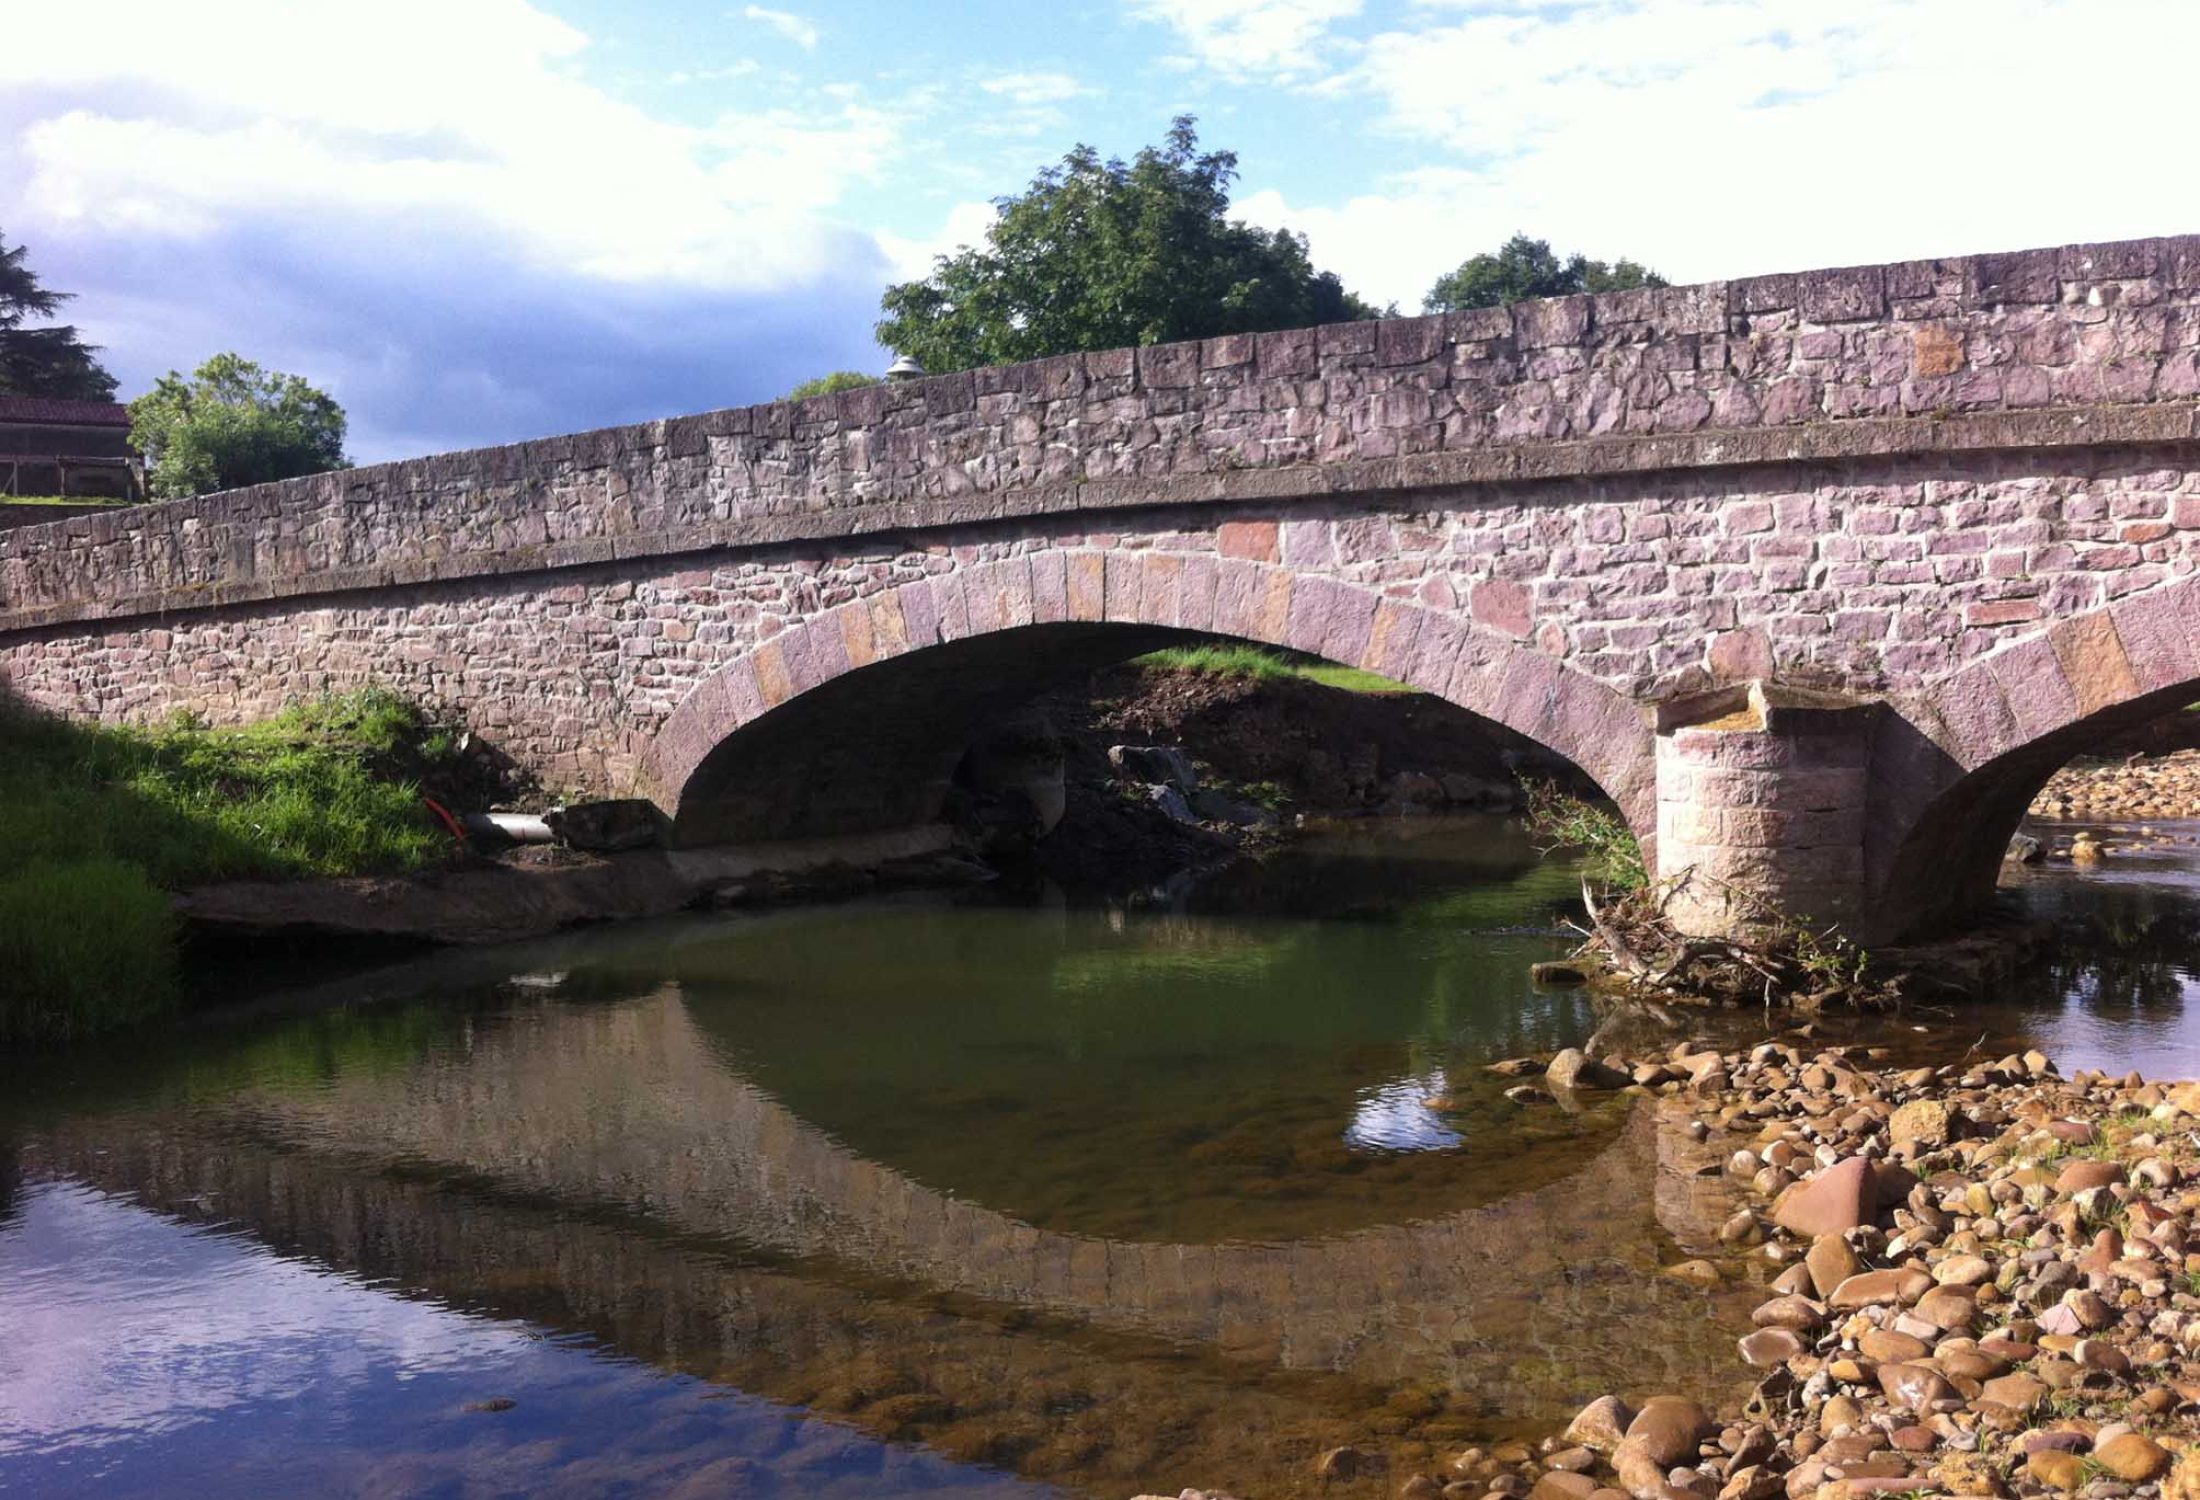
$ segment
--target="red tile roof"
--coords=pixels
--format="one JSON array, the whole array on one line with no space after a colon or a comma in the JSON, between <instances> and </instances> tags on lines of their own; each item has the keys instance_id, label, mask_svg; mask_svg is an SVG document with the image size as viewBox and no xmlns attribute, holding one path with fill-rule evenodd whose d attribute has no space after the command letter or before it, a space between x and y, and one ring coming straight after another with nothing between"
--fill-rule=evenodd
<instances>
[{"instance_id":1,"label":"red tile roof","mask_svg":"<svg viewBox=\"0 0 2200 1500\"><path fill-rule=\"evenodd\" d=\"M19 396L0 395L0 423L38 423L70 425L128 427L131 422L127 406L116 403Z\"/></svg>"}]
</instances>

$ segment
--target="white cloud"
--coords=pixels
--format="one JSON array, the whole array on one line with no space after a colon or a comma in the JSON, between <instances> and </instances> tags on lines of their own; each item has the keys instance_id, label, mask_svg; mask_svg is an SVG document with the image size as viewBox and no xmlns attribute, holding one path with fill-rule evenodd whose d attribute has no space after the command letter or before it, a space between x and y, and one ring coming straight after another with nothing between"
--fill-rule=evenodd
<instances>
[{"instance_id":1,"label":"white cloud","mask_svg":"<svg viewBox=\"0 0 2200 1500\"><path fill-rule=\"evenodd\" d=\"M586 38L519 0L397 0L359 11L242 0L228 7L234 26L208 28L193 9L153 1L99 8L37 7L11 25L12 45L0 54L0 87L75 98L78 107L34 114L21 127L23 201L35 217L130 232L194 237L245 214L337 207L448 216L497 226L547 262L624 281L676 276L716 285L769 286L799 281L813 265L823 228L807 215L876 171L895 143L887 117L851 104L809 128L782 115L735 116L703 130L658 120L586 84L568 70Z\"/></svg>"},{"instance_id":2,"label":"white cloud","mask_svg":"<svg viewBox=\"0 0 2200 1500\"><path fill-rule=\"evenodd\" d=\"M721 82L753 76L761 72L761 64L754 60L744 58L723 66L705 68L676 70L667 76L666 82L675 85L703 82Z\"/></svg>"},{"instance_id":3,"label":"white cloud","mask_svg":"<svg viewBox=\"0 0 2200 1500\"><path fill-rule=\"evenodd\" d=\"M1358 60L1323 91L1376 105L1383 130L1424 164L1372 180L1364 193L1341 202L1250 191L1239 206L1250 217L1307 231L1316 259L1366 295L1412 308L1437 274L1519 230L1598 256L1631 255L1680 280L2191 230L2190 209L2161 186L2159 153L2136 143L2179 140L2184 129L2175 61L2200 47L2200 8L2166 0L1597 0L1559 8L1520 3L1427 5L1415 21L1365 37ZM2118 48L2118 67L2073 68L2070 59Z\"/></svg>"},{"instance_id":4,"label":"white cloud","mask_svg":"<svg viewBox=\"0 0 2200 1500\"><path fill-rule=\"evenodd\" d=\"M798 14L751 4L744 9L743 14L746 19L762 24L783 38L806 50L814 50L820 41L820 32L816 25Z\"/></svg>"},{"instance_id":5,"label":"white cloud","mask_svg":"<svg viewBox=\"0 0 2200 1500\"><path fill-rule=\"evenodd\" d=\"M299 6L278 0L225 0L217 27L199 9L153 0L119 0L102 8L39 6L11 19L0 57L0 199L10 240L26 242L50 283L81 295L71 309L130 389L229 347L327 383L351 409L359 457L562 430L771 396L782 379L869 357L869 306L886 261L875 240L833 219L850 189L874 181L903 148L897 118L848 90L820 96L803 116L750 102L734 84L722 116L701 125L658 118L586 81L587 37L522 0L387 0L373 7Z\"/></svg>"},{"instance_id":6,"label":"white cloud","mask_svg":"<svg viewBox=\"0 0 2200 1500\"><path fill-rule=\"evenodd\" d=\"M1328 68L1334 60L1323 55L1332 23L1358 15L1363 0L1132 0L1132 14L1173 28L1188 47L1193 60L1233 80L1262 76L1286 80Z\"/></svg>"},{"instance_id":7,"label":"white cloud","mask_svg":"<svg viewBox=\"0 0 2200 1500\"><path fill-rule=\"evenodd\" d=\"M960 202L951 209L940 231L929 238L908 238L883 234L878 237L896 280L923 279L931 274L936 258L970 247L981 247L986 244L988 231L997 217L996 207L988 201Z\"/></svg>"},{"instance_id":8,"label":"white cloud","mask_svg":"<svg viewBox=\"0 0 2200 1500\"><path fill-rule=\"evenodd\" d=\"M980 80L979 86L984 92L1004 98L1017 105L1030 106L1058 103L1098 92L1081 84L1069 74L1057 71L1025 71L1008 73Z\"/></svg>"},{"instance_id":9,"label":"white cloud","mask_svg":"<svg viewBox=\"0 0 2200 1500\"><path fill-rule=\"evenodd\" d=\"M148 1430L173 1430L217 1418L224 1410L287 1397L333 1374L339 1379L374 1366L405 1379L500 1364L521 1356L532 1343L528 1330L394 1295L302 1260L286 1259L239 1236L179 1226L128 1202L65 1181L32 1188L17 1219L0 1233L0 1249L31 1270L68 1267L70 1282L61 1292L35 1274L9 1278L0 1299L11 1335L0 1351L0 1449L31 1452L60 1441L99 1449Z\"/></svg>"}]
</instances>

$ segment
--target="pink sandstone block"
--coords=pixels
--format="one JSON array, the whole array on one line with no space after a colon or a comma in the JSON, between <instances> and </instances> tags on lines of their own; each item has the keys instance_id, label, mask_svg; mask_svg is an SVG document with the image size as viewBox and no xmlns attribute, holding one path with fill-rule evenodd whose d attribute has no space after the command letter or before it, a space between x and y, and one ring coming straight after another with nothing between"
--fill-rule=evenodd
<instances>
[{"instance_id":1,"label":"pink sandstone block","mask_svg":"<svg viewBox=\"0 0 2200 1500\"><path fill-rule=\"evenodd\" d=\"M1066 561L1062 552L1050 550L1033 554L1030 559L1032 590L1033 620L1039 623L1059 623L1069 618Z\"/></svg>"},{"instance_id":2,"label":"pink sandstone block","mask_svg":"<svg viewBox=\"0 0 2200 1500\"><path fill-rule=\"evenodd\" d=\"M1077 552L1069 555L1067 571L1068 619L1080 621L1098 621L1105 618L1105 554L1094 552Z\"/></svg>"},{"instance_id":3,"label":"pink sandstone block","mask_svg":"<svg viewBox=\"0 0 2200 1500\"><path fill-rule=\"evenodd\" d=\"M750 656L761 701L766 712L788 701L796 691L790 678L781 643L783 636L763 643Z\"/></svg>"},{"instance_id":4,"label":"pink sandstone block","mask_svg":"<svg viewBox=\"0 0 2200 1500\"><path fill-rule=\"evenodd\" d=\"M1252 639L1266 644L1281 645L1286 643L1290 605L1294 583L1293 575L1279 568L1266 570L1260 575L1258 592L1252 603L1248 634Z\"/></svg>"},{"instance_id":5,"label":"pink sandstone block","mask_svg":"<svg viewBox=\"0 0 2200 1500\"><path fill-rule=\"evenodd\" d=\"M904 622L907 642L911 649L919 649L938 643L940 636L938 605L929 579L921 579L900 587L895 592L900 602L900 612Z\"/></svg>"},{"instance_id":6,"label":"pink sandstone block","mask_svg":"<svg viewBox=\"0 0 2200 1500\"><path fill-rule=\"evenodd\" d=\"M2188 580L2125 598L2110 609L2118 638L2123 642L2138 691L2151 692L2200 679L2200 588Z\"/></svg>"},{"instance_id":7,"label":"pink sandstone block","mask_svg":"<svg viewBox=\"0 0 2200 1500\"><path fill-rule=\"evenodd\" d=\"M2021 730L1999 682L1988 665L1989 658L1959 674L1946 690L1933 695L1930 708L1942 731L1934 737L1966 768L1976 769L2019 744ZM1914 708L1911 716L1920 717Z\"/></svg>"},{"instance_id":8,"label":"pink sandstone block","mask_svg":"<svg viewBox=\"0 0 2200 1500\"><path fill-rule=\"evenodd\" d=\"M1178 553L1150 553L1146 558L1140 596L1139 617L1147 623L1174 627L1181 623L1183 559Z\"/></svg>"},{"instance_id":9,"label":"pink sandstone block","mask_svg":"<svg viewBox=\"0 0 2200 1500\"><path fill-rule=\"evenodd\" d=\"M1109 622L1142 623L1141 606L1145 572L1145 553L1110 551L1104 555L1103 618Z\"/></svg>"},{"instance_id":10,"label":"pink sandstone block","mask_svg":"<svg viewBox=\"0 0 2200 1500\"><path fill-rule=\"evenodd\" d=\"M1414 659L1419 630L1426 611L1386 597L1378 603L1370 627L1367 642L1356 664L1365 670L1403 680Z\"/></svg>"},{"instance_id":11,"label":"pink sandstone block","mask_svg":"<svg viewBox=\"0 0 2200 1500\"><path fill-rule=\"evenodd\" d=\"M2036 637L2005 648L1984 659L2000 687L2019 734L2028 740L2072 722L2079 714L2078 697L2065 675L2050 639Z\"/></svg>"},{"instance_id":12,"label":"pink sandstone block","mask_svg":"<svg viewBox=\"0 0 2200 1500\"><path fill-rule=\"evenodd\" d=\"M1463 695L1455 683L1455 675L1487 663L1487 653L1471 646L1469 629L1454 616L1429 611L1423 614L1416 636L1410 666L1399 675L1412 686L1463 705L1481 701L1483 690L1470 684Z\"/></svg>"},{"instance_id":13,"label":"pink sandstone block","mask_svg":"<svg viewBox=\"0 0 2200 1500\"><path fill-rule=\"evenodd\" d=\"M2057 624L2048 631L2048 640L2063 676L2075 697L2075 713L2084 716L2138 696L2139 690L2133 668L2110 612L2096 612Z\"/></svg>"},{"instance_id":14,"label":"pink sandstone block","mask_svg":"<svg viewBox=\"0 0 2200 1500\"><path fill-rule=\"evenodd\" d=\"M959 570L938 575L930 580L937 615L939 640L945 642L970 638L972 631L964 574Z\"/></svg>"},{"instance_id":15,"label":"pink sandstone block","mask_svg":"<svg viewBox=\"0 0 2200 1500\"><path fill-rule=\"evenodd\" d=\"M1249 639L1263 570L1253 563L1236 560L1224 560L1217 563L1212 628L1217 634L1240 639Z\"/></svg>"},{"instance_id":16,"label":"pink sandstone block","mask_svg":"<svg viewBox=\"0 0 2200 1500\"><path fill-rule=\"evenodd\" d=\"M1178 625L1185 629L1207 631L1213 629L1218 571L1216 559L1212 555L1194 553L1184 556L1179 583Z\"/></svg>"},{"instance_id":17,"label":"pink sandstone block","mask_svg":"<svg viewBox=\"0 0 2200 1500\"><path fill-rule=\"evenodd\" d=\"M1763 731L1710 729L1684 726L1660 740L1660 755L1670 755L1677 763L1690 767L1762 770L1787 768L1795 759L1795 745L1791 739Z\"/></svg>"}]
</instances>

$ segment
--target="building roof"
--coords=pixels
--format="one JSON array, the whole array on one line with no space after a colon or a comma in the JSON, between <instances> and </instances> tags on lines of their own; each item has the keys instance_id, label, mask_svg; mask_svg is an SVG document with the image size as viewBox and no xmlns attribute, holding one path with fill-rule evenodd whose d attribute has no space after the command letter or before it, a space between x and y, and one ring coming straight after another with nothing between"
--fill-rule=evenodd
<instances>
[{"instance_id":1,"label":"building roof","mask_svg":"<svg viewBox=\"0 0 2200 1500\"><path fill-rule=\"evenodd\" d=\"M0 423L30 423L127 428L131 424L127 406L118 403L21 396L0 395Z\"/></svg>"}]
</instances>

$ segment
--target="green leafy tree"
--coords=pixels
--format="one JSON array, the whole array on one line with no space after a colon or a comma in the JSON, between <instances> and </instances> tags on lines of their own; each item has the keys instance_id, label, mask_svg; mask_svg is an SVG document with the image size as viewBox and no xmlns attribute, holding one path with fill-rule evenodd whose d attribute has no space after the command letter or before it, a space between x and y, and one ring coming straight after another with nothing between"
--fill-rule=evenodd
<instances>
[{"instance_id":1,"label":"green leafy tree","mask_svg":"<svg viewBox=\"0 0 2200 1500\"><path fill-rule=\"evenodd\" d=\"M206 361L188 378L172 370L130 405L133 443L146 458L150 491L163 498L180 497L348 467L342 448L346 429L345 413L333 399L297 376L267 370L233 353L222 353Z\"/></svg>"},{"instance_id":2,"label":"green leafy tree","mask_svg":"<svg viewBox=\"0 0 2200 1500\"><path fill-rule=\"evenodd\" d=\"M1321 324L1376 316L1378 311L1345 290L1336 275L1313 269L1303 235L1263 229L1227 217L1237 158L1231 151L1200 152L1193 116L1177 116L1163 145L1142 149L1132 161L1102 160L1090 146L1078 145L1059 164L1042 169L1022 196L998 199L986 246L938 258L932 276L888 288L876 332L879 342L936 373L1065 353Z\"/></svg>"},{"instance_id":3,"label":"green leafy tree","mask_svg":"<svg viewBox=\"0 0 2200 1500\"><path fill-rule=\"evenodd\" d=\"M1516 234L1494 253L1476 254L1436 281L1423 302L1429 312L1501 306L1529 299L1669 285L1664 279L1635 261L1624 259L1609 263L1577 254L1561 259L1546 241Z\"/></svg>"},{"instance_id":4,"label":"green leafy tree","mask_svg":"<svg viewBox=\"0 0 2200 1500\"><path fill-rule=\"evenodd\" d=\"M0 394L97 401L112 401L117 383L95 360L96 347L85 345L74 326L24 327L28 319L53 317L73 295L47 290L27 264L25 246L9 247L0 237Z\"/></svg>"},{"instance_id":5,"label":"green leafy tree","mask_svg":"<svg viewBox=\"0 0 2200 1500\"><path fill-rule=\"evenodd\" d=\"M849 370L840 370L802 382L792 389L784 399L797 400L832 394L847 390L866 387L880 383L880 377Z\"/></svg>"}]
</instances>

